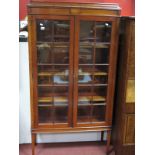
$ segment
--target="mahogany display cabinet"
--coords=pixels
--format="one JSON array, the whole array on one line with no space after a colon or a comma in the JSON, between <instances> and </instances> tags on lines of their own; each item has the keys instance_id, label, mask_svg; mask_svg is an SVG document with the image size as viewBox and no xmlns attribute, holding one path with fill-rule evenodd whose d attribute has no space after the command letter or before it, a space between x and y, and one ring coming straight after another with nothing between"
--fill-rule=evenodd
<instances>
[{"instance_id":1,"label":"mahogany display cabinet","mask_svg":"<svg viewBox=\"0 0 155 155\"><path fill-rule=\"evenodd\" d=\"M103 132L107 132L107 151L108 153L110 142L114 99L115 81L116 70L117 52L118 40L119 24L120 8L117 4L97 3L81 3L46 3L32 2L28 4L28 20L29 42L30 81L31 103L31 117L32 139L32 155L36 154L35 153L36 134L41 133L54 133L77 132L101 131L101 138L103 138Z\"/></svg>"}]
</instances>

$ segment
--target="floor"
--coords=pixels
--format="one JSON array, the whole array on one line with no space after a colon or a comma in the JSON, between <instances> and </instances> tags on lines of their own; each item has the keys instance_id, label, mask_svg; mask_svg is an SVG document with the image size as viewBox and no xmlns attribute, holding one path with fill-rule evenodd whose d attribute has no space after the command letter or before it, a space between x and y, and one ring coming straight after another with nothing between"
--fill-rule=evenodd
<instances>
[{"instance_id":1,"label":"floor","mask_svg":"<svg viewBox=\"0 0 155 155\"><path fill-rule=\"evenodd\" d=\"M83 142L81 143L66 143L48 144L37 144L36 149L36 155L106 155L105 152L106 148L104 144L100 142L87 142L83 143ZM23 144L19 146L19 155L31 155L31 144ZM113 151L110 155L115 155Z\"/></svg>"}]
</instances>

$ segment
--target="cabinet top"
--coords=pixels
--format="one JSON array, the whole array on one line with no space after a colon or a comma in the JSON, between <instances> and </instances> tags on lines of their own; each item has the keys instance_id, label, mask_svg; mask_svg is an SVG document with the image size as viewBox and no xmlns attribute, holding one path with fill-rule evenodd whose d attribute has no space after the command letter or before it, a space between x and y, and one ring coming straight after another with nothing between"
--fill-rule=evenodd
<instances>
[{"instance_id":1,"label":"cabinet top","mask_svg":"<svg viewBox=\"0 0 155 155\"><path fill-rule=\"evenodd\" d=\"M49 7L64 8L73 8L86 9L84 8L89 9L96 9L109 10L113 10L114 12L114 10L118 11L121 10L121 9L117 3L89 3L83 2L85 3L68 2L30 2L28 5L29 8L40 7Z\"/></svg>"}]
</instances>

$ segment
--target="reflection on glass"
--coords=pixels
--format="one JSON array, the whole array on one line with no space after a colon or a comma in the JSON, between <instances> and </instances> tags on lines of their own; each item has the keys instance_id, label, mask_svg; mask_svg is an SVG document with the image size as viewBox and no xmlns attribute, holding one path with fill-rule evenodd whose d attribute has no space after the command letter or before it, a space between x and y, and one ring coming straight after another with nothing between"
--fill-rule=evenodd
<instances>
[{"instance_id":1,"label":"reflection on glass","mask_svg":"<svg viewBox=\"0 0 155 155\"><path fill-rule=\"evenodd\" d=\"M68 50L67 46L62 48L63 47L56 47L52 45L45 43L41 43L43 44L37 44L37 51L38 63L43 64L54 64L52 63L59 64L68 64L69 62L69 48Z\"/></svg>"},{"instance_id":2,"label":"reflection on glass","mask_svg":"<svg viewBox=\"0 0 155 155\"><path fill-rule=\"evenodd\" d=\"M111 32L112 24L109 22L96 22L96 39L97 37L96 42L110 42L111 36Z\"/></svg>"},{"instance_id":3,"label":"reflection on glass","mask_svg":"<svg viewBox=\"0 0 155 155\"><path fill-rule=\"evenodd\" d=\"M80 24L80 41L85 42L94 42L94 32L95 34L94 27L94 22L88 21L81 21Z\"/></svg>"},{"instance_id":4,"label":"reflection on glass","mask_svg":"<svg viewBox=\"0 0 155 155\"><path fill-rule=\"evenodd\" d=\"M54 48L53 51L54 63L57 64L68 64L69 62L69 52L68 48Z\"/></svg>"},{"instance_id":5,"label":"reflection on glass","mask_svg":"<svg viewBox=\"0 0 155 155\"><path fill-rule=\"evenodd\" d=\"M93 62L93 49L91 48L80 48L79 55L79 63L82 64L92 64Z\"/></svg>"},{"instance_id":6,"label":"reflection on glass","mask_svg":"<svg viewBox=\"0 0 155 155\"><path fill-rule=\"evenodd\" d=\"M37 52L38 50L37 54L38 58L38 63L50 63L51 62L52 64L51 59L51 46L49 44L45 43L41 44L37 44Z\"/></svg>"},{"instance_id":7,"label":"reflection on glass","mask_svg":"<svg viewBox=\"0 0 155 155\"><path fill-rule=\"evenodd\" d=\"M37 41L48 41L46 42L52 41L52 38L53 34L52 29L53 21L47 20L37 20L37 24L36 22L37 26Z\"/></svg>"},{"instance_id":8,"label":"reflection on glass","mask_svg":"<svg viewBox=\"0 0 155 155\"><path fill-rule=\"evenodd\" d=\"M46 42L69 42L69 32L70 28L69 21L60 21L54 20L56 21L50 20L37 20L37 41Z\"/></svg>"}]
</instances>

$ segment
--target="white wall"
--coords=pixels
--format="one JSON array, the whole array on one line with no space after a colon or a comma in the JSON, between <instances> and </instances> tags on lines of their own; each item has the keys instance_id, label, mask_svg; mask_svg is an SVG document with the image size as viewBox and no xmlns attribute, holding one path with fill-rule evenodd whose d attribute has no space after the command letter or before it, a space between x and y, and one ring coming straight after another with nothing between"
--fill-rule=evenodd
<instances>
[{"instance_id":1,"label":"white wall","mask_svg":"<svg viewBox=\"0 0 155 155\"><path fill-rule=\"evenodd\" d=\"M28 52L28 43L26 42L22 42L20 43L19 56L20 61L19 64L19 76L20 81L19 85L20 85L19 91L20 96L19 115L19 132L20 130L19 136L19 140L20 144L27 143L31 143L30 116L30 94L29 89L30 91L29 82L29 71ZM38 134L37 139L37 140L39 143L52 142L62 142L81 141L99 141L101 133L99 132L89 132L87 133L86 132L82 133L58 134ZM107 136L104 136L104 140L105 138Z\"/></svg>"}]
</instances>

